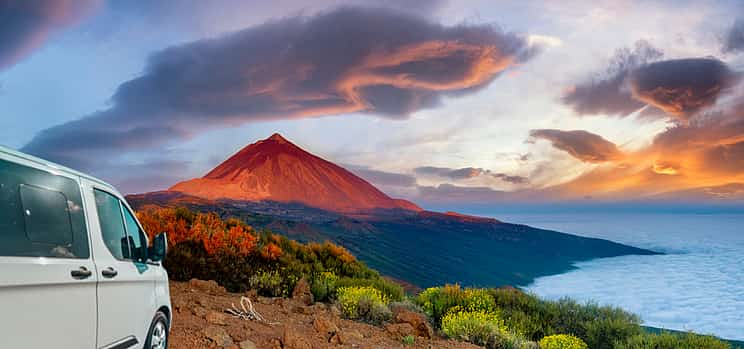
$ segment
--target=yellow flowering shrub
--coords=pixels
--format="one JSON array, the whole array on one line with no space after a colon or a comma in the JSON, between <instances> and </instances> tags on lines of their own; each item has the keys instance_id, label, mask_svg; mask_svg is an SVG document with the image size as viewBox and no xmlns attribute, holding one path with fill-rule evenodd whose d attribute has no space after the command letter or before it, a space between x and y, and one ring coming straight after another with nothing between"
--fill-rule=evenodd
<instances>
[{"instance_id":1,"label":"yellow flowering shrub","mask_svg":"<svg viewBox=\"0 0 744 349\"><path fill-rule=\"evenodd\" d=\"M388 300L381 292L373 287L367 286L356 286L352 287L342 287L337 289L337 297L345 316L351 319L365 318L369 313L373 309L379 310L383 307L387 308Z\"/></svg>"},{"instance_id":2,"label":"yellow flowering shrub","mask_svg":"<svg viewBox=\"0 0 744 349\"><path fill-rule=\"evenodd\" d=\"M441 329L448 337L473 343L479 345L485 345L491 337L497 334L507 332L504 322L497 313L481 311L461 311L460 307L455 307L443 317L442 322Z\"/></svg>"},{"instance_id":3,"label":"yellow flowering shrub","mask_svg":"<svg viewBox=\"0 0 744 349\"><path fill-rule=\"evenodd\" d=\"M539 345L541 349L588 349L587 345L584 341L579 338L572 335L564 334L559 334L545 337L539 341Z\"/></svg>"}]
</instances>

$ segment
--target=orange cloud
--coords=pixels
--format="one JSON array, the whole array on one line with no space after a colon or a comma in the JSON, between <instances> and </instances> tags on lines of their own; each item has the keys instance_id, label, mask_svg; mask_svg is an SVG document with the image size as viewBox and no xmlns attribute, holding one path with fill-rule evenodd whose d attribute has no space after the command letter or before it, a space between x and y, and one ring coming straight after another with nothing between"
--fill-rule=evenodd
<instances>
[{"instance_id":1,"label":"orange cloud","mask_svg":"<svg viewBox=\"0 0 744 349\"><path fill-rule=\"evenodd\" d=\"M575 130L569 131L550 129L540 129L530 131L530 137L534 139L544 139L550 141L555 148L565 151L575 158L584 162L593 163L600 163L622 159L624 156L614 143L608 141L600 136L583 130Z\"/></svg>"}]
</instances>

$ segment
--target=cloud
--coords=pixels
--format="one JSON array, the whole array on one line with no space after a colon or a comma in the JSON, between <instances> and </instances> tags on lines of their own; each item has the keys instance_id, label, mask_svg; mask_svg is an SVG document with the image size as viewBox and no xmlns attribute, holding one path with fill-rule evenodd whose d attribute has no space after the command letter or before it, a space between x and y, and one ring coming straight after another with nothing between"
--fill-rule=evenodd
<instances>
[{"instance_id":1,"label":"cloud","mask_svg":"<svg viewBox=\"0 0 744 349\"><path fill-rule=\"evenodd\" d=\"M734 85L738 78L738 74L729 69L725 63L713 58L690 58L662 61L648 64L633 71L629 79L633 96L638 100L660 109L670 115L683 119L689 119L689 117L705 107L713 105L721 94Z\"/></svg>"},{"instance_id":2,"label":"cloud","mask_svg":"<svg viewBox=\"0 0 744 349\"><path fill-rule=\"evenodd\" d=\"M145 149L165 143L188 138L206 130L264 120L305 118L337 114L367 113L389 118L404 118L416 111L438 105L443 97L471 93L487 85L503 72L531 58L537 50L521 36L504 32L494 26L476 25L443 26L409 14L386 9L352 8L346 7L315 15L286 18L218 37L167 48L151 56L141 76L120 85L112 98L112 108L89 115L79 120L50 128L38 134L23 150L57 161L74 158L84 160L93 152L111 152L118 155L122 150ZM68 164L85 168L84 161Z\"/></svg>"},{"instance_id":3,"label":"cloud","mask_svg":"<svg viewBox=\"0 0 744 349\"><path fill-rule=\"evenodd\" d=\"M633 98L630 90L626 83L627 78L631 71L638 67L659 59L663 56L663 52L644 41L638 41L633 49L625 48L618 49L605 70L573 86L569 90L562 98L562 102L570 107L580 115L590 115L603 114L625 116L635 112L644 107L644 103Z\"/></svg>"},{"instance_id":4,"label":"cloud","mask_svg":"<svg viewBox=\"0 0 744 349\"><path fill-rule=\"evenodd\" d=\"M406 174L381 171L368 168L369 167L350 165L343 166L356 175L366 180L375 185L384 186L411 187L416 186L416 177Z\"/></svg>"},{"instance_id":5,"label":"cloud","mask_svg":"<svg viewBox=\"0 0 744 349\"><path fill-rule=\"evenodd\" d=\"M54 32L77 21L92 10L98 2L97 0L65 0L31 1L0 0L0 51L0 71L8 68L29 55L44 44Z\"/></svg>"},{"instance_id":6,"label":"cloud","mask_svg":"<svg viewBox=\"0 0 744 349\"><path fill-rule=\"evenodd\" d=\"M725 53L731 53L744 51L744 19L737 19L729 30L725 35L723 39L723 44L722 51Z\"/></svg>"},{"instance_id":7,"label":"cloud","mask_svg":"<svg viewBox=\"0 0 744 349\"><path fill-rule=\"evenodd\" d=\"M486 169L470 167L460 168L451 168L441 167L426 166L422 167L418 167L414 169L415 174L433 176L455 180L462 180L484 176L488 176L494 178L513 184L523 184L528 182L528 179L525 177L500 173L496 173Z\"/></svg>"},{"instance_id":8,"label":"cloud","mask_svg":"<svg viewBox=\"0 0 744 349\"><path fill-rule=\"evenodd\" d=\"M552 129L539 129L530 131L530 137L534 139L542 139L550 141L555 148L565 151L575 158L587 163L599 163L617 160L623 158L623 153L619 150L615 144L598 135L582 130L576 130L568 131Z\"/></svg>"}]
</instances>

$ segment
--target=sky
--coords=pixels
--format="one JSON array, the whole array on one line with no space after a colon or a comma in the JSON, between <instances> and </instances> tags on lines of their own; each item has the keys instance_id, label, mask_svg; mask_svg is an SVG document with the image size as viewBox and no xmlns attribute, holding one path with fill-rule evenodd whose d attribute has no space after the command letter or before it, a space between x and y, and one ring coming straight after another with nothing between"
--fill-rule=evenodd
<instances>
[{"instance_id":1,"label":"sky","mask_svg":"<svg viewBox=\"0 0 744 349\"><path fill-rule=\"evenodd\" d=\"M744 14L744 4L738 1L477 1L419 0L366 2L359 0L194 1L0 0L0 143L106 179L127 194L165 189L182 180L202 176L240 148L277 132L303 148L356 173L389 194L422 203L587 202L657 201L666 202L744 202Z\"/></svg>"}]
</instances>

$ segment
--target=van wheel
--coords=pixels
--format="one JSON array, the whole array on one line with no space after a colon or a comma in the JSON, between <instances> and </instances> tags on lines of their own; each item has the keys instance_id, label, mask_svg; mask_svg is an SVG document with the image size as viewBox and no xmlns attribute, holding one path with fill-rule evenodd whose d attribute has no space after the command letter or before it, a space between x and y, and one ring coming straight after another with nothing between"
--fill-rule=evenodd
<instances>
[{"instance_id":1,"label":"van wheel","mask_svg":"<svg viewBox=\"0 0 744 349\"><path fill-rule=\"evenodd\" d=\"M169 336L167 318L164 313L158 311L155 316L150 327L145 344L144 349L166 349L168 346L168 334Z\"/></svg>"}]
</instances>

